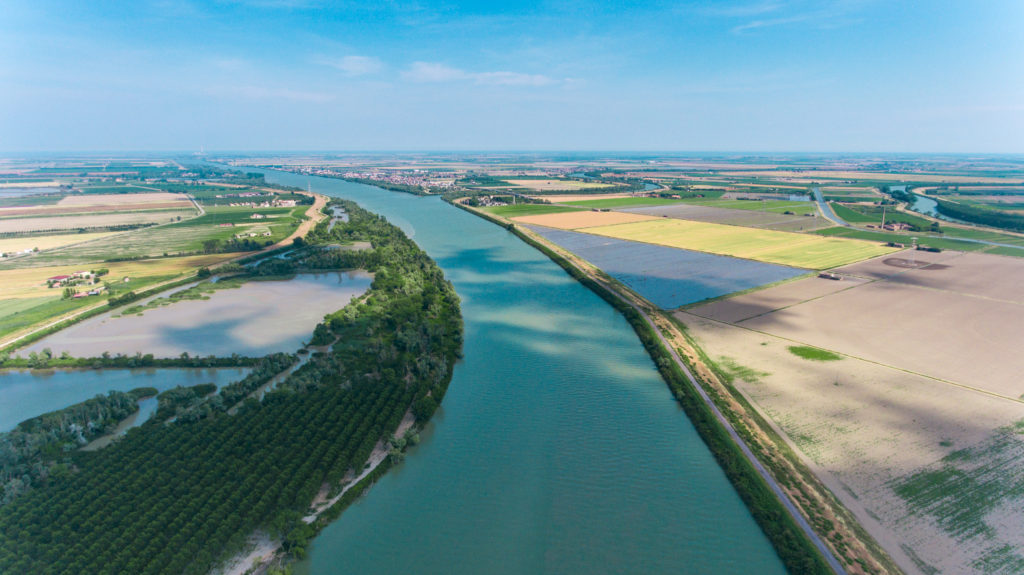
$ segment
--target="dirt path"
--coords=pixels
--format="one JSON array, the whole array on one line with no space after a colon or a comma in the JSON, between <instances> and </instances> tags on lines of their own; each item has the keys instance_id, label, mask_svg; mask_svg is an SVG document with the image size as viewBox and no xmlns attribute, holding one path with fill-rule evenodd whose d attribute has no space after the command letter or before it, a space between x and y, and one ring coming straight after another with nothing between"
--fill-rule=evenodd
<instances>
[{"instance_id":1,"label":"dirt path","mask_svg":"<svg viewBox=\"0 0 1024 575\"><path fill-rule=\"evenodd\" d=\"M314 204L305 212L308 219L302 222L296 230L288 237L267 248L263 251L274 249L291 245L295 238L304 237L321 221L328 216L320 211L327 205L327 197L320 194L303 192L295 192L304 195L312 195L315 199Z\"/></svg>"}]
</instances>

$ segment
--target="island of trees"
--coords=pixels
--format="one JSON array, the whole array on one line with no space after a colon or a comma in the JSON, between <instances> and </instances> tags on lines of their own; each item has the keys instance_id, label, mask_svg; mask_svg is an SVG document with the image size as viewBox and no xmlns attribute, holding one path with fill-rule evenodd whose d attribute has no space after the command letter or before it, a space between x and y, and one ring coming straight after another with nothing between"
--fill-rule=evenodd
<instances>
[{"instance_id":1,"label":"island of trees","mask_svg":"<svg viewBox=\"0 0 1024 575\"><path fill-rule=\"evenodd\" d=\"M248 538L259 529L282 540L286 554L301 556L308 541L325 522L303 522L313 500L325 485L329 496L339 491L345 477L362 470L379 441L403 447L403 438L392 438L404 417L411 412L420 426L432 415L446 391L463 338L457 295L436 264L395 226L349 202L339 202L351 219L330 230L324 221L286 258L267 258L251 268L254 275L277 275L317 270L362 268L376 275L369 292L317 325L307 362L294 369L298 356L279 353L259 360L238 358L253 369L247 377L216 392L208 385L162 392L157 415L108 447L88 453L75 447L134 412L133 401L155 390L116 393L25 422L13 432L0 434L4 457L0 464L5 480L22 473L32 488L20 481L0 509L0 573L79 574L159 574L205 573L245 548ZM327 250L328 243L371 242L372 250ZM276 374L295 369L260 399L254 392ZM348 494L335 505L346 505Z\"/></svg>"}]
</instances>

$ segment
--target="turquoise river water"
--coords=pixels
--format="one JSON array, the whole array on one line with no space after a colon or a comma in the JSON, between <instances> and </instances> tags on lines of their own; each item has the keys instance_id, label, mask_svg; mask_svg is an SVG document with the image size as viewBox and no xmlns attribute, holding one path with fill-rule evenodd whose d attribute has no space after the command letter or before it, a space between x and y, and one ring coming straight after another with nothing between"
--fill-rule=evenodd
<instances>
[{"instance_id":1,"label":"turquoise river water","mask_svg":"<svg viewBox=\"0 0 1024 575\"><path fill-rule=\"evenodd\" d=\"M614 309L576 282L550 260L503 229L433 198L422 198L342 181L267 171L267 180L353 200L400 226L439 263L461 296L466 328L464 353L442 406L424 434L422 443L316 538L298 572L305 574L375 573L514 574L569 573L784 573L775 553L661 379L632 329Z\"/></svg>"}]
</instances>

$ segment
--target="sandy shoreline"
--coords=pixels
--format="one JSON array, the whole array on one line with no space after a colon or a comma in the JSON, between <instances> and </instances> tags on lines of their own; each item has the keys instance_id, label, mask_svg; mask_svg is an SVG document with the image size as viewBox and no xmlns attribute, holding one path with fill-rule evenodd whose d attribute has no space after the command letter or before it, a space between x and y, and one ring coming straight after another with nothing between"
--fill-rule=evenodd
<instances>
[{"instance_id":1,"label":"sandy shoreline","mask_svg":"<svg viewBox=\"0 0 1024 575\"><path fill-rule=\"evenodd\" d=\"M280 556L282 541L272 538L261 530L250 537L252 549L227 561L221 569L212 571L216 575L244 575L248 573L260 573ZM360 474L353 476L352 471L342 480L346 483L339 493L330 499L325 498L330 486L325 483L311 505L312 512L302 519L307 524L311 524L324 512L335 504L353 487L372 473L388 457L390 449L387 439L381 439L375 446ZM415 419L409 410L403 418L393 436L402 437L415 423Z\"/></svg>"}]
</instances>

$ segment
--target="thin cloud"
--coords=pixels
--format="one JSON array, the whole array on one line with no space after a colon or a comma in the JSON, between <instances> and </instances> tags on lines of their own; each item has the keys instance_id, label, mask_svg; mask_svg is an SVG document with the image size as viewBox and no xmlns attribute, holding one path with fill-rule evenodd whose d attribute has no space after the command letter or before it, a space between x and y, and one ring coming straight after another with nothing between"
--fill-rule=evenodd
<instances>
[{"instance_id":1,"label":"thin cloud","mask_svg":"<svg viewBox=\"0 0 1024 575\"><path fill-rule=\"evenodd\" d=\"M403 79L416 82L446 82L469 79L470 74L462 70L439 63L421 62L414 62L408 70L403 71L401 75Z\"/></svg>"},{"instance_id":2,"label":"thin cloud","mask_svg":"<svg viewBox=\"0 0 1024 575\"><path fill-rule=\"evenodd\" d=\"M474 75L477 83L484 84L519 86L543 86L553 83L552 79L543 75L535 75L504 71L480 73Z\"/></svg>"},{"instance_id":3,"label":"thin cloud","mask_svg":"<svg viewBox=\"0 0 1024 575\"><path fill-rule=\"evenodd\" d=\"M478 84L487 85L522 86L542 86L555 83L549 76L506 71L480 72L474 73L440 63L422 62L414 62L408 69L402 72L401 77L407 81L429 83L461 81L471 81Z\"/></svg>"},{"instance_id":4,"label":"thin cloud","mask_svg":"<svg viewBox=\"0 0 1024 575\"><path fill-rule=\"evenodd\" d=\"M735 4L706 9L705 13L718 17L749 20L733 27L731 33L740 34L761 29L799 24L823 29L840 27L861 21L854 15L873 0L834 0L826 2L764 0L759 2Z\"/></svg>"},{"instance_id":5,"label":"thin cloud","mask_svg":"<svg viewBox=\"0 0 1024 575\"><path fill-rule=\"evenodd\" d=\"M214 86L205 91L210 95L221 97L240 98L255 100L279 100L316 103L322 103L335 99L331 94L296 90L285 88L271 87L252 85L245 85L233 86Z\"/></svg>"},{"instance_id":6,"label":"thin cloud","mask_svg":"<svg viewBox=\"0 0 1024 575\"><path fill-rule=\"evenodd\" d=\"M384 66L380 59L364 56L350 55L337 60L324 62L328 65L340 70L349 76L362 76L376 73L382 70Z\"/></svg>"},{"instance_id":7,"label":"thin cloud","mask_svg":"<svg viewBox=\"0 0 1024 575\"><path fill-rule=\"evenodd\" d=\"M740 18L746 18L758 16L769 13L775 12L783 8L785 4L778 2L767 1L765 2L747 3L708 7L705 12L712 15L717 16Z\"/></svg>"}]
</instances>

